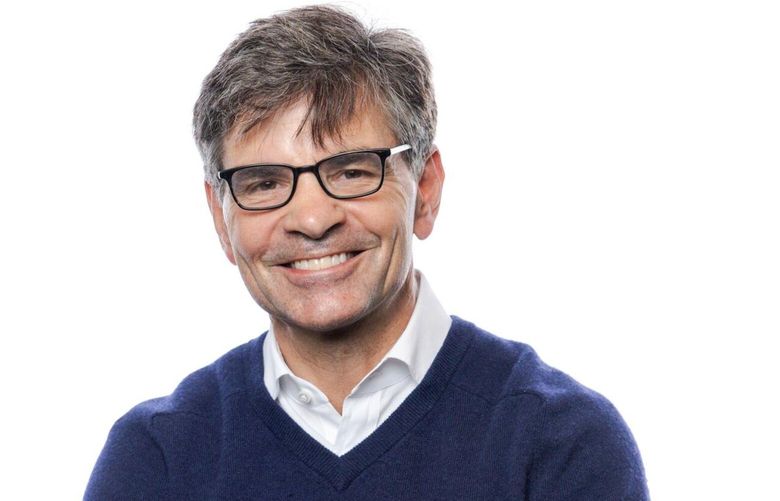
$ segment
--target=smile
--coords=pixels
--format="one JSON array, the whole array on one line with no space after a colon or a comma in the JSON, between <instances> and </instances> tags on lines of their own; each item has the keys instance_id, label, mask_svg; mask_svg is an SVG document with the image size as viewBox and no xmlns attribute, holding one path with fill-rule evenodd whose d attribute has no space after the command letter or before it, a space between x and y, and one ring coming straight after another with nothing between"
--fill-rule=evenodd
<instances>
[{"instance_id":1,"label":"smile","mask_svg":"<svg viewBox=\"0 0 780 501\"><path fill-rule=\"evenodd\" d=\"M289 267L300 270L320 270L336 266L347 261L351 257L355 256L355 253L350 252L346 253L341 253L314 259L300 260L294 261L288 264Z\"/></svg>"}]
</instances>

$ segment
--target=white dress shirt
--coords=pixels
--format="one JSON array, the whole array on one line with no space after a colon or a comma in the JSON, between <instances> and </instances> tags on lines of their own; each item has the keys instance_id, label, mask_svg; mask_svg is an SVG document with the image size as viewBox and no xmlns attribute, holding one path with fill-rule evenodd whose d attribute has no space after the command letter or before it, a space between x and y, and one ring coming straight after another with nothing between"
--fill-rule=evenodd
<instances>
[{"instance_id":1,"label":"white dress shirt","mask_svg":"<svg viewBox=\"0 0 780 501\"><path fill-rule=\"evenodd\" d=\"M264 382L271 396L301 428L336 455L341 456L365 439L387 419L416 387L426 374L442 345L451 325L451 320L442 307L422 274L417 272L419 279L418 296L412 316L401 336L380 362L354 387L343 403L341 415L332 406L323 392L310 382L293 374L285 362L271 327L263 344Z\"/></svg>"}]
</instances>

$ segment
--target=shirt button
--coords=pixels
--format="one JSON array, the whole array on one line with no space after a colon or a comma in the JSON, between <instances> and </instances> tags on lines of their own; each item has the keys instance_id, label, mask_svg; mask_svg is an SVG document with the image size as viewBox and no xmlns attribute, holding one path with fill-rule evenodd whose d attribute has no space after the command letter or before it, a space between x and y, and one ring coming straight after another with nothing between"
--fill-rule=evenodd
<instances>
[{"instance_id":1,"label":"shirt button","mask_svg":"<svg viewBox=\"0 0 780 501\"><path fill-rule=\"evenodd\" d=\"M298 395L298 399L301 403L305 404L309 404L311 402L312 398L310 394L304 391L301 391Z\"/></svg>"}]
</instances>

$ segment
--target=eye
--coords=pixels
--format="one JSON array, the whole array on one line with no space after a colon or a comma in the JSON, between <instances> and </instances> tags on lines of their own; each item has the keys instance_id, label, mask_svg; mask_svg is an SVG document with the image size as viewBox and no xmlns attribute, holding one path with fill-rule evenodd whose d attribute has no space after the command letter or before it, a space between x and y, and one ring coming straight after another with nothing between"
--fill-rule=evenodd
<instances>
[{"instance_id":1,"label":"eye","mask_svg":"<svg viewBox=\"0 0 780 501\"><path fill-rule=\"evenodd\" d=\"M361 165L351 164L337 168L333 168L325 172L325 182L331 187L338 189L340 187L355 186L362 189L363 186L368 183L376 183L381 177L381 166L379 170L368 164Z\"/></svg>"},{"instance_id":2,"label":"eye","mask_svg":"<svg viewBox=\"0 0 780 501\"><path fill-rule=\"evenodd\" d=\"M356 169L347 169L342 172L343 177L347 179L357 179L364 176L369 174L365 171Z\"/></svg>"},{"instance_id":3,"label":"eye","mask_svg":"<svg viewBox=\"0 0 780 501\"><path fill-rule=\"evenodd\" d=\"M267 180L263 181L253 184L255 185L250 186L250 189L255 190L265 191L275 189L278 185L277 181Z\"/></svg>"},{"instance_id":4,"label":"eye","mask_svg":"<svg viewBox=\"0 0 780 501\"><path fill-rule=\"evenodd\" d=\"M241 187L241 191L248 192L264 192L287 188L287 182L277 179L255 179L253 180L246 180L244 184Z\"/></svg>"}]
</instances>

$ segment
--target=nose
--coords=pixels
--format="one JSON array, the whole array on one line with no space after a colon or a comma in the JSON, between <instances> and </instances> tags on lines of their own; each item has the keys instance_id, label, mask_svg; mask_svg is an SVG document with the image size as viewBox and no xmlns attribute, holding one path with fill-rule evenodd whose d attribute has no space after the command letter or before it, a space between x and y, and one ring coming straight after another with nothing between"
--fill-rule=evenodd
<instances>
[{"instance_id":1,"label":"nose","mask_svg":"<svg viewBox=\"0 0 780 501\"><path fill-rule=\"evenodd\" d=\"M344 222L345 214L341 202L327 195L322 188L312 172L301 173L298 179L294 195L285 208L286 212L284 219L284 229L289 232L303 235L313 240L318 240L322 238L332 229Z\"/></svg>"}]
</instances>

